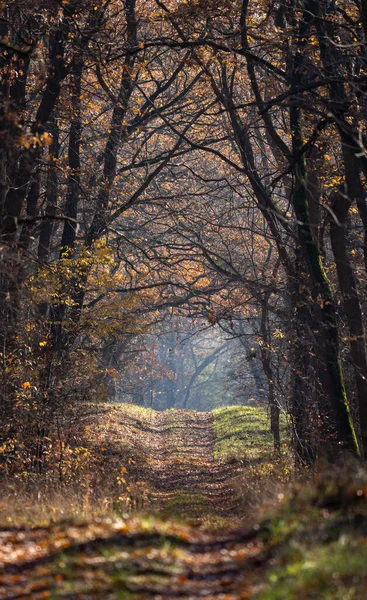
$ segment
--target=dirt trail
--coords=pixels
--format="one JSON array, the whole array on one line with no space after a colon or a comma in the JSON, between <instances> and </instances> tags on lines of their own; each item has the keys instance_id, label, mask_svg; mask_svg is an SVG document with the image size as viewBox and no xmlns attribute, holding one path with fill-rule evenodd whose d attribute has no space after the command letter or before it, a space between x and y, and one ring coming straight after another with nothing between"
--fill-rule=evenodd
<instances>
[{"instance_id":1,"label":"dirt trail","mask_svg":"<svg viewBox=\"0 0 367 600\"><path fill-rule=\"evenodd\" d=\"M261 561L262 545L254 529L234 534L213 534L200 527L180 525L172 519L172 515L189 516L190 520L207 515L235 516L238 502L235 491L232 486L234 466L216 460L214 454L215 436L212 414L176 410L163 413L150 412L149 417L117 411L111 420L107 431L109 459L118 460L122 447L132 458L129 476L135 476L149 488L149 506L152 512L160 511L163 518L148 523L139 517L126 520L58 525L47 528L0 531L1 550L0 555L0 600L55 598L83 600L133 599L238 600L252 597L257 584L254 576ZM169 512L171 519L165 522L164 516Z\"/></svg>"},{"instance_id":2,"label":"dirt trail","mask_svg":"<svg viewBox=\"0 0 367 600\"><path fill-rule=\"evenodd\" d=\"M137 412L133 415L117 409L105 434L107 445L116 462L125 460L124 453L129 456L129 477L139 482L141 488L147 487L146 502L139 505L144 509L161 511L166 509L169 513L194 518L204 515L233 516L237 511L240 500L238 493L233 487L234 475L239 464L230 464L215 458L215 436L213 414L209 412L199 413L193 411L175 410L160 412L150 411L148 415Z\"/></svg>"}]
</instances>

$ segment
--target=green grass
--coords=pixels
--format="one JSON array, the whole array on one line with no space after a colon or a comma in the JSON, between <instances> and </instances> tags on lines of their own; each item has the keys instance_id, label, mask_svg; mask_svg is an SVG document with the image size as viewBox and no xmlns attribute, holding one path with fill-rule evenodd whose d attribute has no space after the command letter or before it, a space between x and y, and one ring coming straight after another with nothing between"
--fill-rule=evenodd
<instances>
[{"instance_id":1,"label":"green grass","mask_svg":"<svg viewBox=\"0 0 367 600\"><path fill-rule=\"evenodd\" d=\"M323 476L310 485L297 485L291 498L281 506L269 524L268 533L265 537L266 547L270 549L263 588L256 598L258 600L362 600L367 597L367 485L361 478L345 473L336 473L331 476Z\"/></svg>"},{"instance_id":2,"label":"green grass","mask_svg":"<svg viewBox=\"0 0 367 600\"><path fill-rule=\"evenodd\" d=\"M217 409L213 411L214 419L214 426L216 438L215 453L215 457L225 461L234 458L238 460L251 460L260 458L273 451L273 439L270 430L270 425L267 412L264 408L243 406L232 406Z\"/></svg>"},{"instance_id":3,"label":"green grass","mask_svg":"<svg viewBox=\"0 0 367 600\"><path fill-rule=\"evenodd\" d=\"M226 462L236 460L245 464L274 461L274 448L273 437L270 431L270 422L268 412L264 407L232 406L217 409L213 411L215 436L215 458ZM281 426L282 454L288 454L289 440L285 417L281 416Z\"/></svg>"},{"instance_id":4,"label":"green grass","mask_svg":"<svg viewBox=\"0 0 367 600\"><path fill-rule=\"evenodd\" d=\"M266 590L260 595L261 600L292 600L296 598L316 598L324 600L348 600L357 599L361 600L366 597L362 592L367 593L367 547L361 544L359 540L354 539L349 536L341 536L339 540L324 547L319 545L307 550L299 548L286 565L270 571L267 577L267 583Z\"/></svg>"}]
</instances>

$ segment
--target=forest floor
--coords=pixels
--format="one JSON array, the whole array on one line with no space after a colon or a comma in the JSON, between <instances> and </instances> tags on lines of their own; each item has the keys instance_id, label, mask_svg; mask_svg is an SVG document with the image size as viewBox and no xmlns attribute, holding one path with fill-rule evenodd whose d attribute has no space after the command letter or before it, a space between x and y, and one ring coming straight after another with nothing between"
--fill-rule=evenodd
<instances>
[{"instance_id":1,"label":"forest floor","mask_svg":"<svg viewBox=\"0 0 367 600\"><path fill-rule=\"evenodd\" d=\"M0 600L53 598L82 600L137 599L210 599L235 600L258 598L263 600L320 599L363 599L367 597L367 484L363 472L314 481L312 486L295 485L284 502L279 502L281 480L286 479L289 466L287 456L277 460L272 452L265 414L257 409L233 407L208 413L173 410L161 413L131 407L105 408L99 412L101 428L97 438L101 456L94 469L105 474L95 480L95 485L103 486L103 478L113 471L118 481L119 494L113 511L106 517L84 519L80 516L31 526L26 521L0 527ZM259 511L262 495L272 489L277 500L273 502L273 516L264 518L255 513L254 504Z\"/></svg>"}]
</instances>

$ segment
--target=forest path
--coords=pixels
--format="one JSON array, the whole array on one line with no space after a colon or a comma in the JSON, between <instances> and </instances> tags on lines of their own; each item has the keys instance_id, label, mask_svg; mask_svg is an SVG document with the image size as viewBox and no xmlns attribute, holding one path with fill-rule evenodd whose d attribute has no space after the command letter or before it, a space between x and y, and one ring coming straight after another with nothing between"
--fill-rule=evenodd
<instances>
[{"instance_id":1,"label":"forest path","mask_svg":"<svg viewBox=\"0 0 367 600\"><path fill-rule=\"evenodd\" d=\"M215 437L213 412L200 413L192 411L175 410L153 413L149 429L154 434L149 437L143 436L143 440L147 445L147 460L145 465L139 465L137 474L148 483L150 491L150 504L160 510L165 509L181 516L199 517L203 515L232 515L236 512L238 500L233 485L233 476L234 466L215 458Z\"/></svg>"},{"instance_id":2,"label":"forest path","mask_svg":"<svg viewBox=\"0 0 367 600\"><path fill-rule=\"evenodd\" d=\"M143 516L80 523L71 522L39 528L7 529L0 530L0 600L55 598L83 600L133 599L238 600L252 597L257 584L263 546L256 529L214 532L203 525L206 516L211 519L236 516L237 498L232 486L233 465L216 459L213 414L175 410L158 413L152 411L127 413L116 409L106 429L106 460L115 464L123 456L130 464L126 480L136 477L136 482L149 490ZM189 516L190 525L184 525L176 516Z\"/></svg>"},{"instance_id":3,"label":"forest path","mask_svg":"<svg viewBox=\"0 0 367 600\"><path fill-rule=\"evenodd\" d=\"M256 482L251 476L250 457L265 453L267 431L254 438L254 431L259 432L259 415L249 409L227 409L218 422L218 414L177 411L158 413L133 407L116 408L110 406L98 411L103 426L103 436L94 429L92 438L98 446L102 464L92 462L95 470L91 474L96 490L110 493L108 477L113 477L120 472L122 476L115 498L123 501L108 518L73 518L52 524L52 503L47 526L0 526L0 600L41 599L80 600L283 600L326 598L364 600L367 596L367 476L335 473L333 480L318 478L312 486L296 484L287 502L279 505L273 517L251 525L247 505L240 504L238 488L247 497ZM145 509L127 516L126 497L132 495L131 506ZM60 500L66 505L68 500L66 487ZM93 459L96 446L90 448ZM238 455L233 454L237 442Z\"/></svg>"}]
</instances>

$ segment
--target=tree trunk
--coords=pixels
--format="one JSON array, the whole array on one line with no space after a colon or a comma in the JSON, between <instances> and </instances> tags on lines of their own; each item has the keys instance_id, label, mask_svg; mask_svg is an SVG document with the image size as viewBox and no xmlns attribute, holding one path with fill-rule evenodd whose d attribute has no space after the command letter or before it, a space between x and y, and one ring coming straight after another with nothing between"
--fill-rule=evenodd
<instances>
[{"instance_id":1,"label":"tree trunk","mask_svg":"<svg viewBox=\"0 0 367 600\"><path fill-rule=\"evenodd\" d=\"M339 354L339 343L335 304L329 280L323 267L322 260L316 241L313 235L310 220L307 192L307 180L306 161L302 154L303 140L302 136L301 113L299 106L299 99L295 97L290 109L290 118L292 135L293 155L298 158L294 168L295 187L293 197L293 204L298 223L300 244L307 263L312 285L313 301L319 306L321 337L317 331L319 343L316 351L320 365L321 387L325 397L324 409L321 420L322 430L322 445L329 455L328 447L334 454L336 447L350 451L354 455L359 456L360 452L347 398L343 378ZM293 78L297 78L302 62L302 58L299 54L295 59Z\"/></svg>"},{"instance_id":2,"label":"tree trunk","mask_svg":"<svg viewBox=\"0 0 367 600\"><path fill-rule=\"evenodd\" d=\"M347 319L350 336L349 341L355 376L357 391L359 416L362 444L365 457L367 453L367 362L362 311L359 300L356 281L353 268L347 251L346 228L346 221L350 203L349 199L340 193L334 197L333 209L336 219L330 216L330 238L336 266L339 285L343 300L344 311Z\"/></svg>"},{"instance_id":3,"label":"tree trunk","mask_svg":"<svg viewBox=\"0 0 367 600\"><path fill-rule=\"evenodd\" d=\"M313 304L309 289L309 277L305 272L305 263L299 249L296 253L298 279L289 281L290 293L290 306L292 314L291 328L292 333L290 353L291 373L291 397L290 408L293 436L293 444L295 452L295 462L297 467L311 466L315 463L317 452L317 395L315 355L314 324Z\"/></svg>"},{"instance_id":4,"label":"tree trunk","mask_svg":"<svg viewBox=\"0 0 367 600\"><path fill-rule=\"evenodd\" d=\"M65 216L70 217L73 221L65 220L61 243L61 257L64 252L72 253L76 237L77 227L76 223L78 212L78 207L80 195L80 174L81 170L80 155L80 149L82 130L81 99L82 89L81 90L83 67L83 63L80 59L75 65L71 77L71 92L72 104L74 113L70 128L68 154L68 165L69 169L68 186L66 201L64 211Z\"/></svg>"},{"instance_id":5,"label":"tree trunk","mask_svg":"<svg viewBox=\"0 0 367 600\"><path fill-rule=\"evenodd\" d=\"M262 340L261 349L261 359L264 372L267 380L268 390L268 403L270 411L270 430L273 435L275 451L279 453L281 445L280 440L280 408L276 398L274 378L271 360L271 341L269 328L268 309L268 305L270 293L267 293L262 300L262 306L260 332Z\"/></svg>"}]
</instances>

